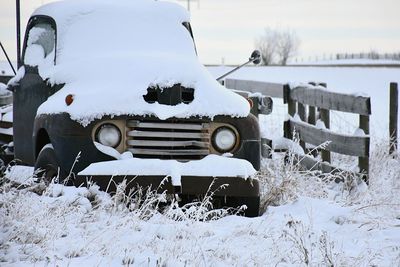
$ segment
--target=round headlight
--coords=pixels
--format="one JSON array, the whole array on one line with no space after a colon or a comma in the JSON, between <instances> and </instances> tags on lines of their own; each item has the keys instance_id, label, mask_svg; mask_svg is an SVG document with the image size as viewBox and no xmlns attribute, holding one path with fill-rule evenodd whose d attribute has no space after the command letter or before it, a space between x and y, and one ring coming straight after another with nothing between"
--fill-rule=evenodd
<instances>
[{"instance_id":1,"label":"round headlight","mask_svg":"<svg viewBox=\"0 0 400 267\"><path fill-rule=\"evenodd\" d=\"M234 147L236 143L237 136L233 130L227 127L221 127L214 132L212 141L213 141L214 148L218 151L223 153L231 151Z\"/></svg>"},{"instance_id":2,"label":"round headlight","mask_svg":"<svg viewBox=\"0 0 400 267\"><path fill-rule=\"evenodd\" d=\"M98 128L96 136L97 141L103 145L112 147L116 147L120 144L121 140L121 133L120 131L115 125L111 124L104 124Z\"/></svg>"}]
</instances>

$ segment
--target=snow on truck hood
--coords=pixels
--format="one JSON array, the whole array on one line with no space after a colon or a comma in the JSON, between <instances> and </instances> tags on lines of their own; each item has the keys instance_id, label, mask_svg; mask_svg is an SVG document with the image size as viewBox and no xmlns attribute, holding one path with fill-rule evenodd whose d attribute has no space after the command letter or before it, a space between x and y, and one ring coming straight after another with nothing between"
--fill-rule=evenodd
<instances>
[{"instance_id":1,"label":"snow on truck hood","mask_svg":"<svg viewBox=\"0 0 400 267\"><path fill-rule=\"evenodd\" d=\"M165 119L173 117L180 118L195 116L213 117L219 115L227 115L237 117L248 116L250 108L248 102L242 97L221 86L198 60L194 44L189 32L181 23L190 21L188 12L178 4L148 0L126 1L76 1L72 0L48 4L35 11L34 15L45 15L53 17L57 24L56 66L52 64L54 53L38 59L44 53L26 52L33 58L29 61L38 66L39 74L51 84L65 84L63 88L51 97L39 107L38 114L69 113L72 119L85 125L106 115L154 115L161 119ZM167 89L175 84L180 84L185 87L194 89L194 100L187 104L181 103L174 106L146 102L143 97L151 85ZM74 95L74 101L69 107L65 103L65 97L69 94Z\"/></svg>"}]
</instances>

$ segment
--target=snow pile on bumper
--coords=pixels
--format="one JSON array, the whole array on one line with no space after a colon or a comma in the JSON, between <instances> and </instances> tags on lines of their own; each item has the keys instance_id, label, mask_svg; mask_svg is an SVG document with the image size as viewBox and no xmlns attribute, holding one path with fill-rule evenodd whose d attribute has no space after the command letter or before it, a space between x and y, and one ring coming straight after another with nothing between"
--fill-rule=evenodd
<instances>
[{"instance_id":1,"label":"snow pile on bumper","mask_svg":"<svg viewBox=\"0 0 400 267\"><path fill-rule=\"evenodd\" d=\"M246 179L254 175L256 172L251 163L242 159L231 158L215 155L209 155L201 160L185 162L185 163L174 160L146 159L133 158L120 160L116 160L104 162L93 163L77 175L84 176L108 175L112 176L135 175L142 176L170 176L174 186L181 186L181 176L215 177L240 177Z\"/></svg>"}]
</instances>

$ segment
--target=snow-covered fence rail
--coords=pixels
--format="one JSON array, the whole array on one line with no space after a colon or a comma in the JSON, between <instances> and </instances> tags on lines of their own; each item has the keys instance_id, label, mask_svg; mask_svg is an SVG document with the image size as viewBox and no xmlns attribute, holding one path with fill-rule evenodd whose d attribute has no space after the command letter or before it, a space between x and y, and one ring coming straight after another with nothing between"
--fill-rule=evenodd
<instances>
[{"instance_id":1,"label":"snow-covered fence rail","mask_svg":"<svg viewBox=\"0 0 400 267\"><path fill-rule=\"evenodd\" d=\"M226 88L257 92L277 98L283 98L284 103L288 104L288 112L291 118L284 123L284 137L292 139L294 131L298 135L301 145L306 152L306 143L314 146L318 146L324 143L329 142L321 151L321 161L309 156L304 156L296 155L300 164L304 167L308 169L314 170L318 169L324 173L335 171L342 171L341 169L331 165L331 152L358 157L359 172L365 174L365 179L368 179L369 167L369 150L370 146L369 129L369 117L371 113L371 102L369 97L344 94L332 92L325 90L326 84L313 84L290 88L289 85L256 81L252 81L231 79L225 81ZM359 115L359 127L365 134L356 136L337 133L330 130L330 110L334 110ZM295 119L296 113L300 119ZM268 143L268 140L263 140L263 143ZM315 125L319 119L318 127ZM323 123L324 127L320 127Z\"/></svg>"}]
</instances>

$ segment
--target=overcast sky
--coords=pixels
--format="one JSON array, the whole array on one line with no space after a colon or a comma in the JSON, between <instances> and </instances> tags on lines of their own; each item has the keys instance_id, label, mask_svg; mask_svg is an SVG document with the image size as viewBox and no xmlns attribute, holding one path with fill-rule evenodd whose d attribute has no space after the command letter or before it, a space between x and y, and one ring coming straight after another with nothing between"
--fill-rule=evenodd
<instances>
[{"instance_id":1,"label":"overcast sky","mask_svg":"<svg viewBox=\"0 0 400 267\"><path fill-rule=\"evenodd\" d=\"M367 52L372 49L382 52L400 52L400 0L192 0L191 6L192 24L198 49L199 56L203 64L218 64L224 59L226 64L237 64L246 60L253 49L255 38L263 33L265 27L280 28L288 28L296 31L301 41L298 57L306 58L327 55L331 53L344 52ZM0 0L0 40L9 52L11 57L15 59L15 0ZM51 2L50 0L21 0L22 28L24 29L30 15L34 9L44 3ZM186 7L187 1L183 0L179 2ZM4 55L0 54L0 60L5 60Z\"/></svg>"}]
</instances>

